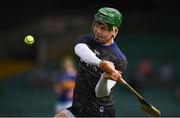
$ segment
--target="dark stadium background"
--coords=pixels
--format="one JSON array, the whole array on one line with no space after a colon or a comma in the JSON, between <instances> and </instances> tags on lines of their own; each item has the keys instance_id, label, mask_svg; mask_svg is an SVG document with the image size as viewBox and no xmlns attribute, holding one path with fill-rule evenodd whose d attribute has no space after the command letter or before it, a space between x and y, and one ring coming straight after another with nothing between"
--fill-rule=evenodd
<instances>
[{"instance_id":1,"label":"dark stadium background","mask_svg":"<svg viewBox=\"0 0 180 118\"><path fill-rule=\"evenodd\" d=\"M121 11L123 15L123 22L116 41L122 51L126 54L128 61L128 67L124 76L127 81L150 103L161 110L163 116L180 116L180 84L179 80L180 74L180 50L179 46L180 42L180 37L179 33L180 29L180 20L178 0L124 0L98 1L93 0L89 1L81 0L18 0L2 0L0 3L0 85L0 116L54 116L54 105L56 101L56 97L53 91L52 78L52 73L59 68L59 64L62 58L67 55L73 55L73 42L78 35L91 32L91 25L93 18L93 16L100 7L105 6L113 7ZM115 99L117 112L117 116L150 116L138 108L138 103L131 94L128 93L121 85L116 86ZM25 36L31 33L35 39L35 43L30 46L25 45L23 41Z\"/></svg>"}]
</instances>

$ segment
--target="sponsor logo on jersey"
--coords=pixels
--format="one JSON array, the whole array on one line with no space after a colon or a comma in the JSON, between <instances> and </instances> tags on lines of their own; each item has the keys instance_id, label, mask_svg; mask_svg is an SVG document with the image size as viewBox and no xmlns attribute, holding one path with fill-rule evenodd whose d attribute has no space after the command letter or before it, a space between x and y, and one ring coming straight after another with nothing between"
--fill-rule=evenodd
<instances>
[{"instance_id":1,"label":"sponsor logo on jersey","mask_svg":"<svg viewBox=\"0 0 180 118\"><path fill-rule=\"evenodd\" d=\"M91 70L92 70L96 72L98 71L98 67L87 63L85 62L81 59L80 60L82 64L83 62L85 66Z\"/></svg>"}]
</instances>

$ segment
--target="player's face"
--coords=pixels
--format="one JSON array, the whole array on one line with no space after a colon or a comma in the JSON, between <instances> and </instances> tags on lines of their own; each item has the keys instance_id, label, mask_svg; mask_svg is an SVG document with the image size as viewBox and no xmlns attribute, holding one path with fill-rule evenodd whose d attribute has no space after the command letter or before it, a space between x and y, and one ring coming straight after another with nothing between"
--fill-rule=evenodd
<instances>
[{"instance_id":1,"label":"player's face","mask_svg":"<svg viewBox=\"0 0 180 118\"><path fill-rule=\"evenodd\" d=\"M94 21L92 30L93 30L94 35L97 40L102 43L106 43L104 44L108 43L107 44L112 42L117 32L113 30L113 29L108 27L105 23L97 22L99 21Z\"/></svg>"}]
</instances>

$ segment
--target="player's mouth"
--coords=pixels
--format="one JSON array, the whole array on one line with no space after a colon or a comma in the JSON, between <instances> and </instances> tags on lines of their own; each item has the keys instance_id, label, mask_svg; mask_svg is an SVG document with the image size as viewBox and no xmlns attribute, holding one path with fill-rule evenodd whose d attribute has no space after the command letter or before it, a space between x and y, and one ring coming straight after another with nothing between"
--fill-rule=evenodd
<instances>
[{"instance_id":1,"label":"player's mouth","mask_svg":"<svg viewBox=\"0 0 180 118\"><path fill-rule=\"evenodd\" d=\"M102 37L100 36L95 36L95 37L98 41L99 42L103 43L104 41Z\"/></svg>"},{"instance_id":2,"label":"player's mouth","mask_svg":"<svg viewBox=\"0 0 180 118\"><path fill-rule=\"evenodd\" d=\"M100 35L94 34L94 36L97 42L101 43L105 43L107 41Z\"/></svg>"},{"instance_id":3,"label":"player's mouth","mask_svg":"<svg viewBox=\"0 0 180 118\"><path fill-rule=\"evenodd\" d=\"M101 36L97 35L94 36L99 40L103 39L102 38Z\"/></svg>"}]
</instances>

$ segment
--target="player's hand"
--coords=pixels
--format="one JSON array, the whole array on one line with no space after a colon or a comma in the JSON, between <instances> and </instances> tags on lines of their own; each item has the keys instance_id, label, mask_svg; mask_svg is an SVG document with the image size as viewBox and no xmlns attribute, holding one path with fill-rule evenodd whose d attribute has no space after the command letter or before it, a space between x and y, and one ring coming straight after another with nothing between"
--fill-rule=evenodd
<instances>
[{"instance_id":1,"label":"player's hand","mask_svg":"<svg viewBox=\"0 0 180 118\"><path fill-rule=\"evenodd\" d=\"M109 61L101 61L99 65L100 68L105 72L110 74L111 73L115 72L115 67L113 63Z\"/></svg>"},{"instance_id":2,"label":"player's hand","mask_svg":"<svg viewBox=\"0 0 180 118\"><path fill-rule=\"evenodd\" d=\"M115 69L115 67L113 63L109 61L101 61L99 65L100 68L104 71L103 76L103 78L108 79L109 79L120 82L120 83L124 83L125 82L124 79L123 79L121 74L123 73Z\"/></svg>"},{"instance_id":3,"label":"player's hand","mask_svg":"<svg viewBox=\"0 0 180 118\"><path fill-rule=\"evenodd\" d=\"M107 73L105 71L102 75L104 79L108 79L116 81L120 79L121 78L122 78L121 72L120 72L116 70L112 73Z\"/></svg>"},{"instance_id":4,"label":"player's hand","mask_svg":"<svg viewBox=\"0 0 180 118\"><path fill-rule=\"evenodd\" d=\"M108 79L119 82L122 84L126 83L122 77L121 73L122 75L122 72L115 70L115 72L110 74L106 73L103 73L102 75L104 79Z\"/></svg>"}]
</instances>

